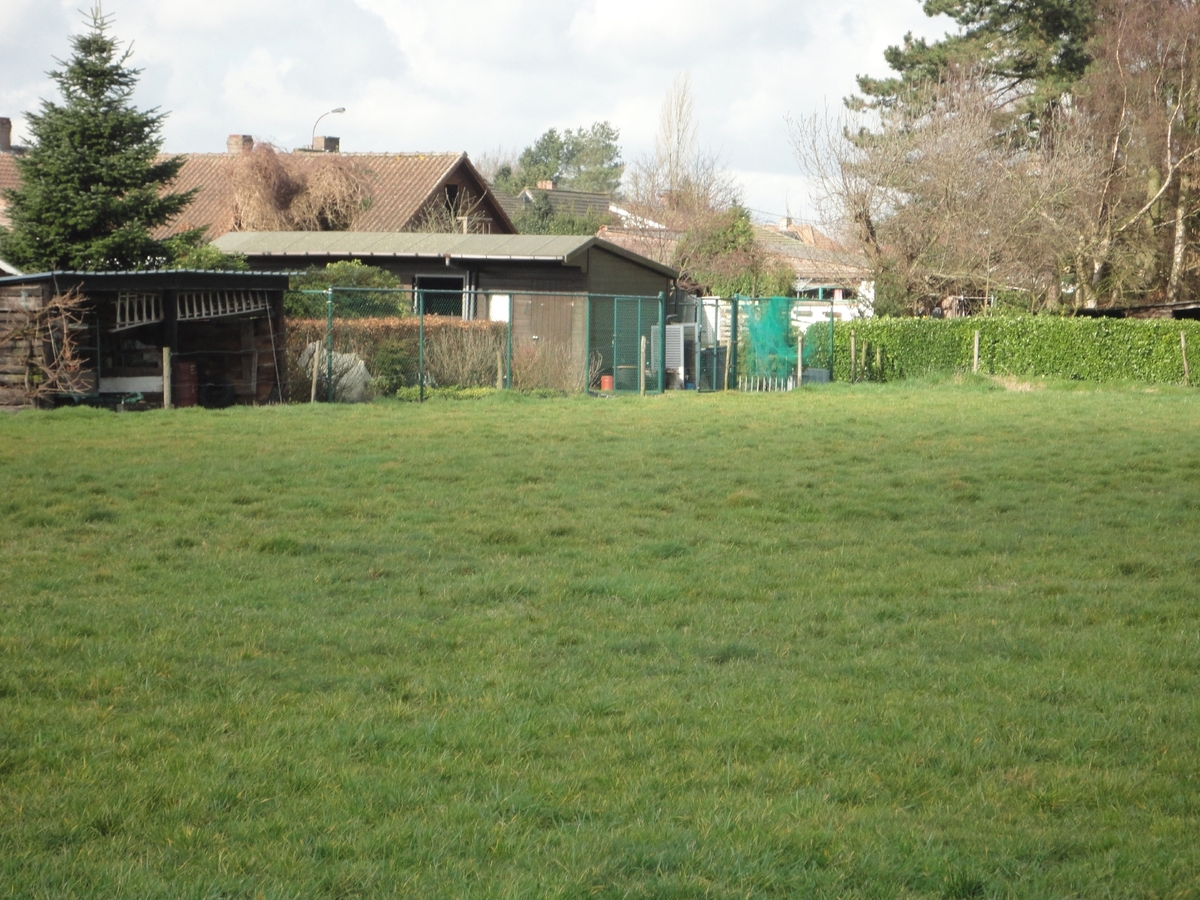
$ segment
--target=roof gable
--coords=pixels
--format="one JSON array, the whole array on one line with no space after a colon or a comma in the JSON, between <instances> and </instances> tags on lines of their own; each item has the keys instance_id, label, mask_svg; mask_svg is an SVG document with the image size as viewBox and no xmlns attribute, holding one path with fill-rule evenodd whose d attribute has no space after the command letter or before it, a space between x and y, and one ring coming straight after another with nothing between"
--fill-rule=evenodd
<instances>
[{"instance_id":1,"label":"roof gable","mask_svg":"<svg viewBox=\"0 0 1200 900\"><path fill-rule=\"evenodd\" d=\"M515 233L515 227L465 153L345 154L278 153L278 158L286 170L289 164L303 162L309 182L321 174L323 165L351 173L365 197L363 208L351 214L350 229L365 232L401 231L414 228L431 205L443 202L450 184L476 198L478 214L495 233ZM244 154L190 154L171 190L198 189L197 197L166 230L166 234L206 225L210 240L231 231L242 230L249 217L238 205L243 202L239 194L239 166L245 166Z\"/></svg>"}]
</instances>

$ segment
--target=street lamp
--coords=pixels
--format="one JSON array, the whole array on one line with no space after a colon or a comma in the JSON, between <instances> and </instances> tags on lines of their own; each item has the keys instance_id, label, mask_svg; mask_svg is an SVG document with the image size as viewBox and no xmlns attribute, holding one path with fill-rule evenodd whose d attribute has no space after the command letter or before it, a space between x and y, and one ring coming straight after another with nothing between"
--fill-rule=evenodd
<instances>
[{"instance_id":1,"label":"street lamp","mask_svg":"<svg viewBox=\"0 0 1200 900\"><path fill-rule=\"evenodd\" d=\"M317 126L323 118L331 114L341 114L346 112L345 107L339 107L323 113L321 116L320 115L314 124L310 141L310 147L315 148L315 134Z\"/></svg>"}]
</instances>

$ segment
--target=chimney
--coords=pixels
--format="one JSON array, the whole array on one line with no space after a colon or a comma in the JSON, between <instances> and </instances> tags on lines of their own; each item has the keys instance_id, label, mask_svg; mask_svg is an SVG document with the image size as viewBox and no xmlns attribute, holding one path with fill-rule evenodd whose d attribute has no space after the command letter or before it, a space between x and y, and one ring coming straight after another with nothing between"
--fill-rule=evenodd
<instances>
[{"instance_id":1,"label":"chimney","mask_svg":"<svg viewBox=\"0 0 1200 900\"><path fill-rule=\"evenodd\" d=\"M536 189L547 191L552 191L556 189L556 181L552 180L543 180L537 182Z\"/></svg>"},{"instance_id":2,"label":"chimney","mask_svg":"<svg viewBox=\"0 0 1200 900\"><path fill-rule=\"evenodd\" d=\"M8 153L12 153L12 123L10 118L4 117L0 119L0 152Z\"/></svg>"},{"instance_id":3,"label":"chimney","mask_svg":"<svg viewBox=\"0 0 1200 900\"><path fill-rule=\"evenodd\" d=\"M253 149L254 140L252 135L236 134L230 134L227 139L227 152L231 154L238 154L244 152L248 152Z\"/></svg>"},{"instance_id":4,"label":"chimney","mask_svg":"<svg viewBox=\"0 0 1200 900\"><path fill-rule=\"evenodd\" d=\"M340 138L335 136L315 136L313 139L312 150L320 152L331 153L340 153Z\"/></svg>"}]
</instances>

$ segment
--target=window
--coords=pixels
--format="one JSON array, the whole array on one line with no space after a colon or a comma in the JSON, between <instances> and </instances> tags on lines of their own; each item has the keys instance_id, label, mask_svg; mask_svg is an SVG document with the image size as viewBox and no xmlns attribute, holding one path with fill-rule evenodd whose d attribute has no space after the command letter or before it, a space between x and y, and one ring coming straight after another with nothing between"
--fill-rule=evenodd
<instances>
[{"instance_id":1,"label":"window","mask_svg":"<svg viewBox=\"0 0 1200 900\"><path fill-rule=\"evenodd\" d=\"M423 301L425 315L451 316L467 319L473 318L474 310L470 308L469 296L465 293L465 282L462 276L417 276L416 281L417 300Z\"/></svg>"}]
</instances>

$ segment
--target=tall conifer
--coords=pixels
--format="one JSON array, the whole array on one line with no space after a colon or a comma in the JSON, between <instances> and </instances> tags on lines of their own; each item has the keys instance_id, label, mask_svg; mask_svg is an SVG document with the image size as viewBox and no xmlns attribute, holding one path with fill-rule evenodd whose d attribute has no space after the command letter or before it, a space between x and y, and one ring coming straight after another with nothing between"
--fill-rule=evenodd
<instances>
[{"instance_id":1,"label":"tall conifer","mask_svg":"<svg viewBox=\"0 0 1200 900\"><path fill-rule=\"evenodd\" d=\"M156 109L141 111L130 102L140 71L127 65L132 51L122 49L109 32L109 23L98 4L90 13L89 31L72 39L73 55L49 75L59 86L63 103L42 101L40 111L27 117L33 145L16 162L23 186L7 193L12 230L0 236L0 256L28 270L145 268L165 264L173 255L165 244L151 236L154 229L170 221L191 201L194 192L164 193L183 165L184 157L157 159L162 143L160 132L165 116Z\"/></svg>"}]
</instances>

